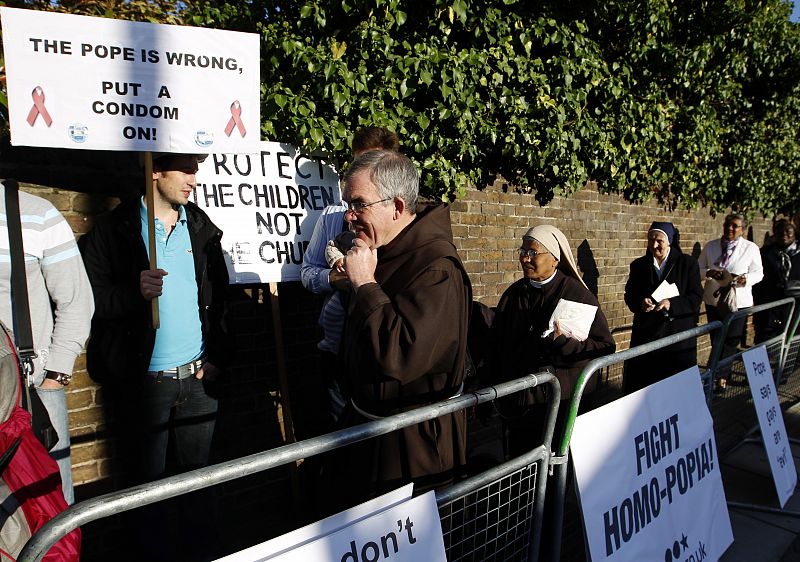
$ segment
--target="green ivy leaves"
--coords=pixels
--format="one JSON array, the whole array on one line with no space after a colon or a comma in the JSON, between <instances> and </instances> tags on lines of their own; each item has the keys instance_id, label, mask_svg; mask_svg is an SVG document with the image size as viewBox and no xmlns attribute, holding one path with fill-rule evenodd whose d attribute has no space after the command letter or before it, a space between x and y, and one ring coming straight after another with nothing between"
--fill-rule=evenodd
<instances>
[{"instance_id":1,"label":"green ivy leaves","mask_svg":"<svg viewBox=\"0 0 800 562\"><path fill-rule=\"evenodd\" d=\"M308 0L301 2L254 0L240 3L209 2L188 4L186 14L217 26L258 31L262 35L263 127L264 136L331 153L341 164L349 161L349 136L360 126L378 123L398 132L404 150L421 166L425 195L445 199L456 197L470 184L480 187L498 175L546 203L557 194L569 195L593 178L605 190L620 193L634 203L655 197L670 207L708 205L716 210L732 205L746 211L775 212L799 207L800 143L796 126L800 113L800 32L788 19L788 7L778 0L683 2L616 0L598 3L522 2L515 0L437 0L413 4L396 0Z\"/></svg>"}]
</instances>

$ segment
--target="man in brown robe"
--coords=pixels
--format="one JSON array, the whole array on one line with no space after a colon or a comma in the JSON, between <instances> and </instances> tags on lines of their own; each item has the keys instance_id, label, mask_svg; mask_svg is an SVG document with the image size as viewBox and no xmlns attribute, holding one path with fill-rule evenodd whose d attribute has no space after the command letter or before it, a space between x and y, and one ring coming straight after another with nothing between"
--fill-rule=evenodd
<instances>
[{"instance_id":1,"label":"man in brown robe","mask_svg":"<svg viewBox=\"0 0 800 562\"><path fill-rule=\"evenodd\" d=\"M453 244L448 205L433 205L417 211L419 176L414 164L399 152L378 150L364 153L353 161L345 177L343 199L349 207L344 217L358 235L345 259L345 268L352 287L341 351L345 366L344 383L352 399L345 415L349 426L362 423L456 396L462 392L471 295L469 280ZM340 468L341 480L334 483L352 504L413 481L416 493L449 484L464 467L466 442L465 413L461 411L363 442L347 449Z\"/></svg>"}]
</instances>

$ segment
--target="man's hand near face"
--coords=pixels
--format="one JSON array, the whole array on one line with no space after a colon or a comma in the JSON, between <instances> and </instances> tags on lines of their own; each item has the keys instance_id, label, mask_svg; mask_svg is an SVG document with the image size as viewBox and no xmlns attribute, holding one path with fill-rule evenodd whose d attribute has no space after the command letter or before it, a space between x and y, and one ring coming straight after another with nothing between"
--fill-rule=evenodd
<instances>
[{"instance_id":1,"label":"man's hand near face","mask_svg":"<svg viewBox=\"0 0 800 562\"><path fill-rule=\"evenodd\" d=\"M353 248L348 251L345 263L346 274L353 288L357 291L359 287L365 284L376 282L374 275L377 265L377 249L371 249L362 239L355 239Z\"/></svg>"}]
</instances>

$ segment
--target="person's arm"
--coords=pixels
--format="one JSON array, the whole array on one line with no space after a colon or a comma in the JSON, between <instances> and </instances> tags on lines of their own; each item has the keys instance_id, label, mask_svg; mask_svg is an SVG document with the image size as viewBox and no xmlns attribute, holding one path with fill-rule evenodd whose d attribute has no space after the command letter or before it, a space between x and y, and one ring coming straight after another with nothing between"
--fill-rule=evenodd
<instances>
[{"instance_id":1,"label":"person's arm","mask_svg":"<svg viewBox=\"0 0 800 562\"><path fill-rule=\"evenodd\" d=\"M625 287L624 300L629 310L635 314L643 311L643 300L649 296L646 292L648 284L646 279L641 274L641 269L639 266L639 261L638 259L631 263L629 270L629 275Z\"/></svg>"},{"instance_id":2,"label":"person's arm","mask_svg":"<svg viewBox=\"0 0 800 562\"><path fill-rule=\"evenodd\" d=\"M67 222L59 213L52 226L49 219L41 233L44 251L41 263L42 273L49 296L54 306L54 327L45 366L47 370L67 374L72 372L75 360L81 352L90 332L90 323L94 309L94 304L91 286L72 232Z\"/></svg>"},{"instance_id":3,"label":"person's arm","mask_svg":"<svg viewBox=\"0 0 800 562\"><path fill-rule=\"evenodd\" d=\"M86 272L94 295L95 317L104 320L115 320L122 319L141 310L145 302L140 289L140 275L124 276L116 275L112 270L113 256L122 248L112 248L109 238L108 225L98 223L90 232L82 236L78 242ZM130 260L135 260L137 256L129 256ZM144 244L142 240L142 250L144 253Z\"/></svg>"},{"instance_id":4,"label":"person's arm","mask_svg":"<svg viewBox=\"0 0 800 562\"><path fill-rule=\"evenodd\" d=\"M702 279L706 279L708 270L712 267L709 254L710 252L710 244L706 244L703 249L698 259L699 273Z\"/></svg>"},{"instance_id":5,"label":"person's arm","mask_svg":"<svg viewBox=\"0 0 800 562\"><path fill-rule=\"evenodd\" d=\"M304 253L301 269L301 282L305 288L315 294L325 294L333 292L333 288L330 283L331 270L325 257L325 248L330 237L326 227L326 216L324 212L319 218L315 226L307 248Z\"/></svg>"},{"instance_id":6,"label":"person's arm","mask_svg":"<svg viewBox=\"0 0 800 562\"><path fill-rule=\"evenodd\" d=\"M361 369L361 373L380 373L380 376L397 380L405 384L427 373L445 373L451 370L461 344L459 335L465 331L459 324L462 320L466 322L466 311L461 309L467 305L466 290L461 272L447 259L439 259L421 274L403 291L390 299L377 282L362 284L351 298L352 311L348 321L358 335L357 345L362 349L363 356L370 364Z\"/></svg>"},{"instance_id":7,"label":"person's arm","mask_svg":"<svg viewBox=\"0 0 800 562\"><path fill-rule=\"evenodd\" d=\"M747 271L744 286L751 287L762 281L764 277L764 273L761 255L760 251L756 245L751 243L747 247L747 251L745 257L747 260Z\"/></svg>"},{"instance_id":8,"label":"person's arm","mask_svg":"<svg viewBox=\"0 0 800 562\"><path fill-rule=\"evenodd\" d=\"M209 365L204 368L197 378L203 378L204 373L211 379L216 376L218 369L224 369L229 363L231 349L227 327L227 319L229 311L230 293L229 275L220 243L219 238L209 243L207 259L207 270L206 274L212 288L211 306L208 312L208 323L206 336L206 353Z\"/></svg>"}]
</instances>

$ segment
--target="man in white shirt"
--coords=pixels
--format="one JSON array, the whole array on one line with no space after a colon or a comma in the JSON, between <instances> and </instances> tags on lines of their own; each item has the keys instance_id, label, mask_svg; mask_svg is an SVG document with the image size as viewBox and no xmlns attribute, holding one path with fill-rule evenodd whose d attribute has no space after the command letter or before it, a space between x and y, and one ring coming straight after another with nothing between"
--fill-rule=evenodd
<instances>
[{"instance_id":1,"label":"man in white shirt","mask_svg":"<svg viewBox=\"0 0 800 562\"><path fill-rule=\"evenodd\" d=\"M725 217L722 238L710 241L704 248L699 258L700 274L706 280L703 299L705 303L708 321L724 320L717 307L717 303L720 299L719 293L715 296L716 291L729 285L735 289L737 306L739 310L753 306L752 287L763 279L763 271L760 251L757 245L743 237L747 224L745 217L741 214L733 213ZM747 317L743 316L730 323L719 360L736 353L746 324ZM720 387L724 388L727 383L727 373L721 373L719 380ZM712 338L712 345L716 345L716 338Z\"/></svg>"}]
</instances>

